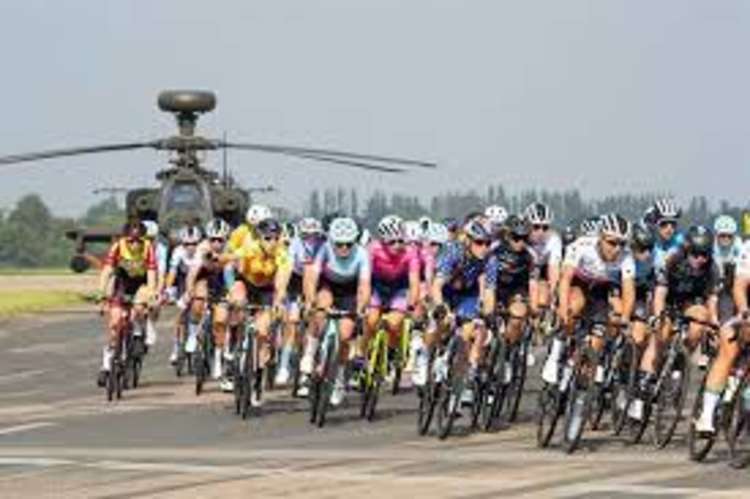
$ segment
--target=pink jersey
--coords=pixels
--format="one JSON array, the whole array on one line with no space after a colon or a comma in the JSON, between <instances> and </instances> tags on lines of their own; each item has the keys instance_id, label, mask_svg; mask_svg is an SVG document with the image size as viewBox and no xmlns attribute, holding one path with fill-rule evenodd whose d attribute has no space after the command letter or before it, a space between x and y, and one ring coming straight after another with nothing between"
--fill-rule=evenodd
<instances>
[{"instance_id":1,"label":"pink jersey","mask_svg":"<svg viewBox=\"0 0 750 499\"><path fill-rule=\"evenodd\" d=\"M369 247L369 252L370 256L373 280L384 281L388 283L398 283L407 285L408 281L408 277L411 272L420 272L420 255L416 248L408 247L398 252L392 252L380 241L373 241Z\"/></svg>"}]
</instances>

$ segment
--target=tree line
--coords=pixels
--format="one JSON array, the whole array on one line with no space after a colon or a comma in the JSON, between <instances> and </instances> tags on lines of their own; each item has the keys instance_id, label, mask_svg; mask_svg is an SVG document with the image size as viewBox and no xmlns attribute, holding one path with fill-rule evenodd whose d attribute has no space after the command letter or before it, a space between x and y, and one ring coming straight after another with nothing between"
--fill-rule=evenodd
<instances>
[{"instance_id":1,"label":"tree line","mask_svg":"<svg viewBox=\"0 0 750 499\"><path fill-rule=\"evenodd\" d=\"M377 191L365 198L361 197L356 189L333 188L311 191L302 213L292 213L293 218L304 216L321 217L327 213L337 212L355 217L365 226L374 229L380 219L387 214L396 213L407 219L415 219L424 215L437 219L449 217L460 218L473 211L483 210L488 204L498 204L516 214L533 201L540 200L550 205L555 213L555 223L559 225L581 220L591 215L614 211L636 220L653 201L664 193L620 194L585 200L578 191L528 190L510 194L500 185L488 187L484 193L473 190L448 192L433 196L426 202L415 196ZM81 217L56 217L38 195L31 194L20 199L12 209L0 211L0 267L42 267L67 265L74 249L73 242L64 238L65 231L75 228L88 227L119 229L125 220L125 210L113 196L90 206ZM683 207L685 224L699 223L710 224L714 217L720 213L733 215L739 222L745 208L722 201L712 208L706 196L695 196ZM283 207L278 207L277 212L290 213Z\"/></svg>"}]
</instances>

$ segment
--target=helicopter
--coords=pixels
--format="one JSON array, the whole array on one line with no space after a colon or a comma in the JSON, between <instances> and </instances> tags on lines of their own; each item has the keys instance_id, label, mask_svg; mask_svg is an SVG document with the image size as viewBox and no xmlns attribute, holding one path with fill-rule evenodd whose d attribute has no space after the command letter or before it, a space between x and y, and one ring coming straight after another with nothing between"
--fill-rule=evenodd
<instances>
[{"instance_id":1,"label":"helicopter","mask_svg":"<svg viewBox=\"0 0 750 499\"><path fill-rule=\"evenodd\" d=\"M155 174L159 187L133 189L126 193L126 215L128 220L152 220L158 222L162 235L174 240L179 229L186 225L201 225L218 216L233 226L242 223L250 201L249 190L238 187L226 173L222 176L217 172L204 167L201 152L232 149L268 153L384 173L403 173L406 167L436 168L436 164L431 162L318 148L227 141L226 139L212 139L196 134L196 125L200 116L215 109L217 100L213 92L205 90L164 90L158 94L157 105L161 111L175 115L178 134L156 140L48 150L0 157L0 166L80 155L105 153L144 149L169 152L168 166ZM120 234L107 230L76 229L66 232L66 236L75 242L75 252L69 264L73 272L84 272L90 268L91 260L86 253L86 243L108 243Z\"/></svg>"}]
</instances>

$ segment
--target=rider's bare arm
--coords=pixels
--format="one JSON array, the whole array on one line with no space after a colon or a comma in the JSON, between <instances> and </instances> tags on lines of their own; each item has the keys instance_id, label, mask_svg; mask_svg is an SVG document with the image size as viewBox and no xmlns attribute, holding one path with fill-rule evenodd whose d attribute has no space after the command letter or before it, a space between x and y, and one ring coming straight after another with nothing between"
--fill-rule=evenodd
<instances>
[{"instance_id":1,"label":"rider's bare arm","mask_svg":"<svg viewBox=\"0 0 750 499\"><path fill-rule=\"evenodd\" d=\"M564 265L562 271L559 284L559 293L558 314L562 320L567 320L570 290L575 271L575 267L571 265Z\"/></svg>"},{"instance_id":2,"label":"rider's bare arm","mask_svg":"<svg viewBox=\"0 0 750 499\"><path fill-rule=\"evenodd\" d=\"M738 275L735 279L733 287L733 297L738 313L742 314L748 310L747 289L750 282L750 278Z\"/></svg>"},{"instance_id":3,"label":"rider's bare arm","mask_svg":"<svg viewBox=\"0 0 750 499\"><path fill-rule=\"evenodd\" d=\"M668 292L667 286L661 285L657 285L654 292L653 307L653 314L656 316L660 316L664 312L666 305L666 300Z\"/></svg>"},{"instance_id":4,"label":"rider's bare arm","mask_svg":"<svg viewBox=\"0 0 750 499\"><path fill-rule=\"evenodd\" d=\"M636 293L635 280L632 278L627 278L622 280L621 286L622 288L622 320L625 322L629 322L635 309Z\"/></svg>"}]
</instances>

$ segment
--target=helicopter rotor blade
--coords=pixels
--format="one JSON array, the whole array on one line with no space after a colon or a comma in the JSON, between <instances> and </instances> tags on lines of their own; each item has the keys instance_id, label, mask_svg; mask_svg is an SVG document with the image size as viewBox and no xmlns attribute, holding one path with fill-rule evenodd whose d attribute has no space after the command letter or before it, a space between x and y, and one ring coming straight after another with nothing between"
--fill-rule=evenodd
<instances>
[{"instance_id":1,"label":"helicopter rotor blade","mask_svg":"<svg viewBox=\"0 0 750 499\"><path fill-rule=\"evenodd\" d=\"M437 168L435 163L403 158L390 157L324 149L308 148L289 146L249 143L231 143L223 142L224 147L270 152L287 153L310 154L329 157L337 157L345 159L361 160L395 164L406 166L412 166L426 168Z\"/></svg>"},{"instance_id":2,"label":"helicopter rotor blade","mask_svg":"<svg viewBox=\"0 0 750 499\"><path fill-rule=\"evenodd\" d=\"M407 171L401 168L374 164L352 160L321 155L296 153L282 152L278 153L286 156L300 158L309 160L329 163L357 168L388 173L402 173Z\"/></svg>"},{"instance_id":3,"label":"helicopter rotor blade","mask_svg":"<svg viewBox=\"0 0 750 499\"><path fill-rule=\"evenodd\" d=\"M70 156L101 153L122 151L139 149L144 148L158 148L158 142L137 142L129 143L111 144L96 146L82 147L59 149L55 149L30 153L5 156L0 157L0 165L7 165Z\"/></svg>"}]
</instances>

